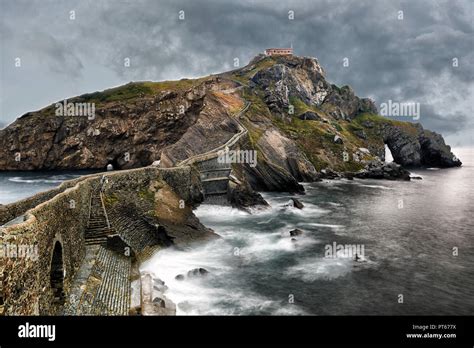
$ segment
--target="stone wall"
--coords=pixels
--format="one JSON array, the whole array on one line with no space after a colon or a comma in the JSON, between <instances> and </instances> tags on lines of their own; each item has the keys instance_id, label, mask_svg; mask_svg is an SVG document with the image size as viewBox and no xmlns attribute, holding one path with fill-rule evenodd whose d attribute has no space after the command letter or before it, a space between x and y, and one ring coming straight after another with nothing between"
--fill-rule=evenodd
<instances>
[{"instance_id":1,"label":"stone wall","mask_svg":"<svg viewBox=\"0 0 474 348\"><path fill-rule=\"evenodd\" d=\"M0 272L3 276L2 290L4 301L4 315L42 315L55 314L57 309L52 306L53 293L51 287L50 277L52 256L54 246L57 240L61 244L64 274L63 292L67 295L75 273L81 263L85 253L84 232L89 216L89 209L90 195L93 185L98 183L98 178L90 178L80 182L49 200L28 211L24 222L4 228L0 231L0 244L4 246L8 245L13 247L26 246L32 253L24 255L3 255L0 259Z\"/></svg>"},{"instance_id":2,"label":"stone wall","mask_svg":"<svg viewBox=\"0 0 474 348\"><path fill-rule=\"evenodd\" d=\"M58 194L65 191L67 189L75 186L79 182L91 177L94 177L100 174L90 174L79 178L63 182L62 184L55 188L50 190L38 193L32 196L10 204L4 205L0 205L0 226L10 221L19 216L23 215L27 211L37 206L42 203L47 201L51 199Z\"/></svg>"}]
</instances>

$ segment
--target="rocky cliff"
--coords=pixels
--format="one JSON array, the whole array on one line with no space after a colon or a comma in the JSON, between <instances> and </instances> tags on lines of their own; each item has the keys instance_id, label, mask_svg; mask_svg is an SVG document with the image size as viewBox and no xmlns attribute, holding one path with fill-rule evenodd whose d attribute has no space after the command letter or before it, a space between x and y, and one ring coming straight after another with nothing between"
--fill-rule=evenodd
<instances>
[{"instance_id":1,"label":"rocky cliff","mask_svg":"<svg viewBox=\"0 0 474 348\"><path fill-rule=\"evenodd\" d=\"M163 167L171 167L191 156L209 151L225 143L239 131L239 125L243 125L249 132L239 142L239 149L257 150L258 158L256 167L245 163L233 167L234 175L255 189L268 190L303 191L297 181L314 181L329 171L357 173L377 161L383 161L385 143L389 147L396 162L404 166L429 166L448 167L462 165L444 142L441 135L426 130L419 124L396 121L377 115L377 108L371 100L357 97L349 86L339 87L327 81L324 72L317 59L297 56L271 57L259 55L243 68L217 75L193 80L130 83L121 87L71 98L66 102L75 105L93 105L95 110L93 117L68 114L58 116L56 103L38 111L25 114L0 132L0 170L76 169L103 168L110 164L119 169L146 166L160 160ZM238 112L249 102L249 107L243 115Z\"/></svg>"}]
</instances>

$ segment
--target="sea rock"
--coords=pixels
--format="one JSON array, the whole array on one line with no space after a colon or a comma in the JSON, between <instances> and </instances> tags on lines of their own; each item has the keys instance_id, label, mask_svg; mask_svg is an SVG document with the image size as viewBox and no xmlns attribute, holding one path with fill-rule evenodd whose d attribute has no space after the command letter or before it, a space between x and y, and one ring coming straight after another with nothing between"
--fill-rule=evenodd
<instances>
[{"instance_id":1,"label":"sea rock","mask_svg":"<svg viewBox=\"0 0 474 348\"><path fill-rule=\"evenodd\" d=\"M290 198L293 203L293 206L298 209L303 209L304 205L304 204L300 202L297 198Z\"/></svg>"},{"instance_id":2,"label":"sea rock","mask_svg":"<svg viewBox=\"0 0 474 348\"><path fill-rule=\"evenodd\" d=\"M284 207L288 207L300 209L303 209L304 205L297 199L295 198L290 198L290 199L285 205L284 203Z\"/></svg>"},{"instance_id":3,"label":"sea rock","mask_svg":"<svg viewBox=\"0 0 474 348\"><path fill-rule=\"evenodd\" d=\"M451 152L451 148L445 144L443 137L440 134L426 130L419 124L413 124L409 133L404 126L388 123L384 123L379 127L384 140L390 149L395 162L404 166L409 167L429 166L430 167L452 167L461 166L462 162Z\"/></svg>"},{"instance_id":4,"label":"sea rock","mask_svg":"<svg viewBox=\"0 0 474 348\"><path fill-rule=\"evenodd\" d=\"M328 179L336 179L341 177L342 176L338 173L329 168L325 168L320 171L320 174L321 178Z\"/></svg>"},{"instance_id":5,"label":"sea rock","mask_svg":"<svg viewBox=\"0 0 474 348\"><path fill-rule=\"evenodd\" d=\"M401 180L410 181L410 173L401 166L394 162L388 163L383 162L379 161L370 161L366 166L366 168L354 174L354 177L364 179L370 178L373 179Z\"/></svg>"},{"instance_id":6,"label":"sea rock","mask_svg":"<svg viewBox=\"0 0 474 348\"><path fill-rule=\"evenodd\" d=\"M303 233L303 231L299 229L294 229L289 232L290 236L294 237L297 236L302 235Z\"/></svg>"},{"instance_id":7,"label":"sea rock","mask_svg":"<svg viewBox=\"0 0 474 348\"><path fill-rule=\"evenodd\" d=\"M189 278L193 278L205 276L210 272L205 269L206 268L196 268L189 271L188 271L187 275Z\"/></svg>"},{"instance_id":8,"label":"sea rock","mask_svg":"<svg viewBox=\"0 0 474 348\"><path fill-rule=\"evenodd\" d=\"M151 301L155 304L163 308L165 308L165 300L159 297L156 297Z\"/></svg>"},{"instance_id":9,"label":"sea rock","mask_svg":"<svg viewBox=\"0 0 474 348\"><path fill-rule=\"evenodd\" d=\"M165 292L168 288L167 284L166 286L165 283L165 282L158 278L153 278L153 288L158 291L163 292Z\"/></svg>"},{"instance_id":10,"label":"sea rock","mask_svg":"<svg viewBox=\"0 0 474 348\"><path fill-rule=\"evenodd\" d=\"M250 212L249 208L254 207L268 207L269 205L261 195L255 191L248 185L243 184L237 185L234 183L230 183L229 188L228 198L231 205L236 208L244 210Z\"/></svg>"},{"instance_id":11,"label":"sea rock","mask_svg":"<svg viewBox=\"0 0 474 348\"><path fill-rule=\"evenodd\" d=\"M180 281L185 279L184 275L183 274L179 274L175 276L175 280L179 280Z\"/></svg>"}]
</instances>

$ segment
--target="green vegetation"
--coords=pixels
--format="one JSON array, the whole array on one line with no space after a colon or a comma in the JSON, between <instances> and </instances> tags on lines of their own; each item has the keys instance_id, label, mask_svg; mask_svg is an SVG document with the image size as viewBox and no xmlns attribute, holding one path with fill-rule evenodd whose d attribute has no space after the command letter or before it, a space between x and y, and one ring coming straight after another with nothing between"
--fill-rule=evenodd
<instances>
[{"instance_id":1,"label":"green vegetation","mask_svg":"<svg viewBox=\"0 0 474 348\"><path fill-rule=\"evenodd\" d=\"M272 117L271 113L266 104L263 100L263 96L261 95L252 93L249 89L245 88L243 91L242 97L248 101L252 103L246 113L249 119L254 119L254 118L258 119L264 117L271 119Z\"/></svg>"},{"instance_id":2,"label":"green vegetation","mask_svg":"<svg viewBox=\"0 0 474 348\"><path fill-rule=\"evenodd\" d=\"M260 128L255 127L252 123L246 120L243 120L242 122L248 131L248 135L250 140L250 142L253 148L256 148L259 140L263 134L264 130Z\"/></svg>"},{"instance_id":3,"label":"green vegetation","mask_svg":"<svg viewBox=\"0 0 474 348\"><path fill-rule=\"evenodd\" d=\"M119 200L119 198L113 193L111 194L104 195L104 204L107 206L111 206L116 204Z\"/></svg>"},{"instance_id":4,"label":"green vegetation","mask_svg":"<svg viewBox=\"0 0 474 348\"><path fill-rule=\"evenodd\" d=\"M209 79L213 76L204 77L195 79L185 79L168 81L156 82L149 82L151 81L142 82L145 87L149 87L155 94L163 91L168 90L180 91L189 89L200 84Z\"/></svg>"},{"instance_id":5,"label":"green vegetation","mask_svg":"<svg viewBox=\"0 0 474 348\"><path fill-rule=\"evenodd\" d=\"M377 125L388 124L399 127L409 134L415 137L418 133L418 130L414 123L404 121L394 120L381 116L382 115L364 113L364 114L359 115L352 121L356 123L354 124L361 125L365 121L370 121Z\"/></svg>"},{"instance_id":6,"label":"green vegetation","mask_svg":"<svg viewBox=\"0 0 474 348\"><path fill-rule=\"evenodd\" d=\"M341 132L343 131L343 129L340 124L336 122L332 122L333 127L338 131Z\"/></svg>"},{"instance_id":7,"label":"green vegetation","mask_svg":"<svg viewBox=\"0 0 474 348\"><path fill-rule=\"evenodd\" d=\"M244 74L240 71L236 72L232 74L232 78L245 85L247 85L250 79L259 71L270 67L276 63L275 59L272 57L266 57L259 61L258 61L252 69L247 71Z\"/></svg>"},{"instance_id":8,"label":"green vegetation","mask_svg":"<svg viewBox=\"0 0 474 348\"><path fill-rule=\"evenodd\" d=\"M298 98L293 96L290 96L289 101L290 99L290 104L294 106L294 116L299 116L304 113L308 111L312 112L323 118L327 118L327 115L319 108L315 106L311 105L307 105L305 102Z\"/></svg>"},{"instance_id":9,"label":"green vegetation","mask_svg":"<svg viewBox=\"0 0 474 348\"><path fill-rule=\"evenodd\" d=\"M79 102L79 100L83 102L94 102L98 103L102 102L119 101L132 99L146 95L152 94L153 90L149 87L144 85L144 83L128 83L128 84L114 88L105 90L100 92L95 92L83 95L77 98Z\"/></svg>"},{"instance_id":10,"label":"green vegetation","mask_svg":"<svg viewBox=\"0 0 474 348\"><path fill-rule=\"evenodd\" d=\"M353 122L358 125L362 124L362 122L366 121L370 121L376 124L378 124L389 123L393 121L377 114L365 113L359 115L353 119Z\"/></svg>"},{"instance_id":11,"label":"green vegetation","mask_svg":"<svg viewBox=\"0 0 474 348\"><path fill-rule=\"evenodd\" d=\"M138 192L138 197L141 199L149 201L154 203L155 199L155 193L147 189L143 189Z\"/></svg>"},{"instance_id":12,"label":"green vegetation","mask_svg":"<svg viewBox=\"0 0 474 348\"><path fill-rule=\"evenodd\" d=\"M139 82L131 82L122 86L86 94L74 98L74 102L93 102L100 105L102 103L117 101L127 101L146 96L151 96L167 90L179 91L180 90L186 90L194 86L199 84L209 77L204 78L196 79L184 79L173 81L153 82L149 81Z\"/></svg>"}]
</instances>

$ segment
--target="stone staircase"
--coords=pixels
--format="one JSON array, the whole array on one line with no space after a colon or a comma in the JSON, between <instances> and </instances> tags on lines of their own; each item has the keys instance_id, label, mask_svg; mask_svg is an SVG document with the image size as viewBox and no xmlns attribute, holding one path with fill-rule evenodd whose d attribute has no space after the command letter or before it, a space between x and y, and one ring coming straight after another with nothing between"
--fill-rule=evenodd
<instances>
[{"instance_id":1,"label":"stone staircase","mask_svg":"<svg viewBox=\"0 0 474 348\"><path fill-rule=\"evenodd\" d=\"M72 286L69 298L65 308L65 315L128 315L130 306L130 290L131 258L117 253L100 245L93 245L86 248L86 257L76 276L75 281Z\"/></svg>"},{"instance_id":2,"label":"stone staircase","mask_svg":"<svg viewBox=\"0 0 474 348\"><path fill-rule=\"evenodd\" d=\"M89 222L85 232L86 255L78 271L77 271L64 308L64 315L128 315L130 306L130 278L132 261L130 257L114 250L113 246L108 245L108 237L116 235L114 229L109 227L107 215L100 196L101 191L97 190L91 194Z\"/></svg>"},{"instance_id":3,"label":"stone staircase","mask_svg":"<svg viewBox=\"0 0 474 348\"><path fill-rule=\"evenodd\" d=\"M217 157L196 163L195 164L197 168L200 173L200 177L204 192L205 198L212 196L218 196L227 194L229 179L230 174L232 169L230 163L219 163Z\"/></svg>"},{"instance_id":4,"label":"stone staircase","mask_svg":"<svg viewBox=\"0 0 474 348\"><path fill-rule=\"evenodd\" d=\"M87 227L85 233L85 245L107 245L107 236L115 234L114 233L113 229L109 228L107 220L100 196L100 192L98 189L97 192L93 193L91 198L90 207L90 215Z\"/></svg>"}]
</instances>

